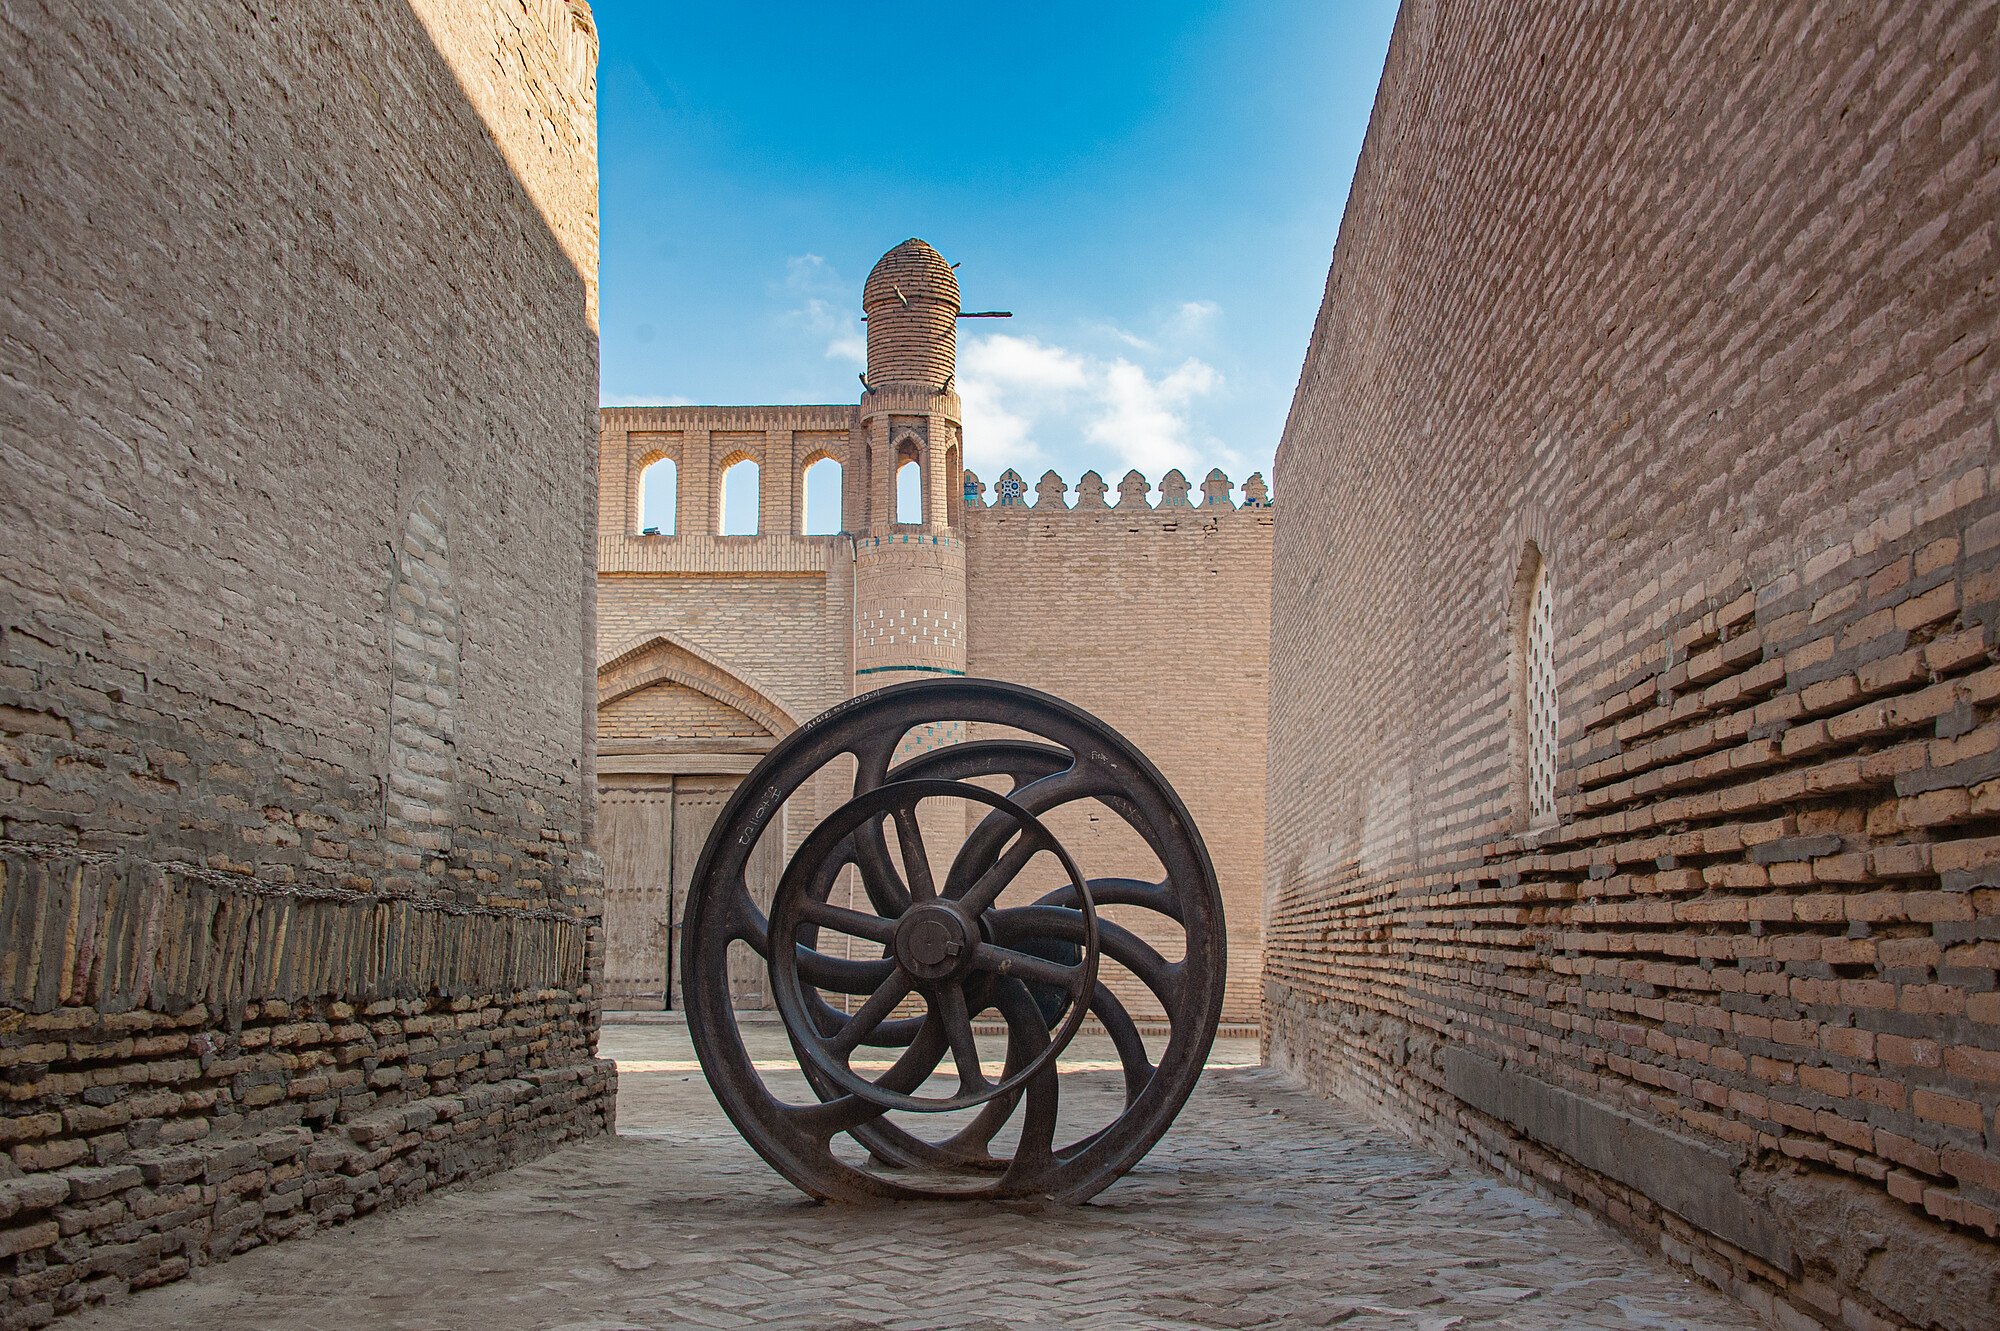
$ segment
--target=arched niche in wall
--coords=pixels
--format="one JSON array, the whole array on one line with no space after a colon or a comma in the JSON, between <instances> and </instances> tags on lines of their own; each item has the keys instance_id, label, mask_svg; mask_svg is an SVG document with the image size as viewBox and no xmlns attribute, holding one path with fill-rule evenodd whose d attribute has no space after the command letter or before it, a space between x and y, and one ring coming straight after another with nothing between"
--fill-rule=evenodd
<instances>
[{"instance_id":1,"label":"arched niche in wall","mask_svg":"<svg viewBox=\"0 0 2000 1331\"><path fill-rule=\"evenodd\" d=\"M721 483L717 488L719 499L718 531L723 535L755 535L761 530L761 474L758 462L746 456L739 456L726 461L721 472Z\"/></svg>"},{"instance_id":2,"label":"arched niche in wall","mask_svg":"<svg viewBox=\"0 0 2000 1331\"><path fill-rule=\"evenodd\" d=\"M669 536L676 534L676 514L678 498L678 464L671 456L660 456L645 464L640 474L637 526L642 533Z\"/></svg>"},{"instance_id":3,"label":"arched niche in wall","mask_svg":"<svg viewBox=\"0 0 2000 1331\"><path fill-rule=\"evenodd\" d=\"M841 463L830 455L822 453L808 460L803 476L802 532L807 535L836 534L844 529L842 509L844 475Z\"/></svg>"},{"instance_id":4,"label":"arched niche in wall","mask_svg":"<svg viewBox=\"0 0 2000 1331\"><path fill-rule=\"evenodd\" d=\"M958 527L963 526L965 505L964 480L960 446L954 442L945 452L944 494L947 526Z\"/></svg>"},{"instance_id":5,"label":"arched niche in wall","mask_svg":"<svg viewBox=\"0 0 2000 1331\"><path fill-rule=\"evenodd\" d=\"M906 436L896 445L894 461L895 469L892 496L894 522L899 525L921 525L924 521L924 480L921 445L915 436Z\"/></svg>"},{"instance_id":6,"label":"arched niche in wall","mask_svg":"<svg viewBox=\"0 0 2000 1331\"><path fill-rule=\"evenodd\" d=\"M1511 587L1508 621L1509 743L1510 792L1516 831L1528 831L1552 825L1557 821L1556 802L1558 702L1554 671L1554 594L1549 567L1539 543L1531 538L1522 542Z\"/></svg>"}]
</instances>

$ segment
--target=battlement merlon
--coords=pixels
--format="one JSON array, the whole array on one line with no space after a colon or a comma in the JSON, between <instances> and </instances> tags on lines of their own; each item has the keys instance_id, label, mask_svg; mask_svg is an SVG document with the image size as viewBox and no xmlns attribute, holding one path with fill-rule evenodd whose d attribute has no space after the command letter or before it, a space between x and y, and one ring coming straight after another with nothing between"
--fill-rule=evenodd
<instances>
[{"instance_id":1,"label":"battlement merlon","mask_svg":"<svg viewBox=\"0 0 2000 1331\"><path fill-rule=\"evenodd\" d=\"M970 469L963 473L964 508L968 511L1018 508L1038 512L1146 511L1164 514L1179 509L1208 511L1245 509L1268 510L1273 506L1262 472L1253 473L1242 485L1240 505L1231 499L1233 483L1219 468L1211 470L1197 491L1177 468L1160 479L1158 503L1150 502L1146 497L1154 487L1136 470L1128 471L1118 485L1116 505L1105 502L1109 487L1096 470L1088 471L1078 480L1074 505L1064 499L1070 488L1053 470L1045 472L1033 488L1035 499L1029 502L1027 481L1010 467L994 483L992 501L986 499L987 486Z\"/></svg>"}]
</instances>

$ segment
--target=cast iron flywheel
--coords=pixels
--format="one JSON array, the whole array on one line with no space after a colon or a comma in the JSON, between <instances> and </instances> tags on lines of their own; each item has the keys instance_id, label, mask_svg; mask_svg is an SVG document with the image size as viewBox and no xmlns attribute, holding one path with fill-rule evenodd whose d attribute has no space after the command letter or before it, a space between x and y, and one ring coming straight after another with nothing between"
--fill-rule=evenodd
<instances>
[{"instance_id":1,"label":"cast iron flywheel","mask_svg":"<svg viewBox=\"0 0 2000 1331\"><path fill-rule=\"evenodd\" d=\"M1225 924L1215 871L1186 807L1152 764L1109 726L1057 698L1012 684L957 678L897 685L841 703L781 740L742 783L719 816L695 870L683 914L683 992L691 1038L716 1097L750 1144L784 1177L819 1199L1036 1198L1079 1203L1116 1181L1162 1137L1193 1089L1217 1030L1226 974ZM823 769L841 780L852 763L852 796L813 828L782 870L765 912L750 892L745 870L780 809ZM744 944L761 957L795 1062L789 1099L773 1088L748 1049L731 994L730 945ZM1092 1017L1115 1048L1123 1095L1079 1131L1061 1107L1063 1053ZM1049 824L1085 827L1090 817L1119 819L1156 859L1160 878L1092 877ZM949 864L933 861L922 823L961 827ZM982 1059L975 1028L988 1012L1004 1024L1004 1057ZM1126 999L1169 1035L1155 1062ZM973 724L1008 736L959 742Z\"/></svg>"}]
</instances>

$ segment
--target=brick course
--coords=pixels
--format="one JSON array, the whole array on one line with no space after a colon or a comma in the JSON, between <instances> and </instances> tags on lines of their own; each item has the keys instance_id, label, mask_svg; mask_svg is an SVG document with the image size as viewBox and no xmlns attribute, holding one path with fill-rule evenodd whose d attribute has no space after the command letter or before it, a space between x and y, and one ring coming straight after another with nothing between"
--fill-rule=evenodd
<instances>
[{"instance_id":1,"label":"brick course","mask_svg":"<svg viewBox=\"0 0 2000 1331\"><path fill-rule=\"evenodd\" d=\"M1404 8L1280 455L1273 615L1266 1021L1272 1059L1448 1148L1599 1213L1784 1323L1983 1327L2000 1301L2000 1125L2000 860L1994 619L2000 602L2000 501L1994 392L1994 4L1688 7L1562 17L1527 5L1497 13L1447 3ZM1530 548L1554 578L1560 729L1558 825L1530 830L1519 817L1511 591ZM1681 1178L1649 1173L1639 1152L1601 1154L1605 1132L1651 1143Z\"/></svg>"}]
</instances>

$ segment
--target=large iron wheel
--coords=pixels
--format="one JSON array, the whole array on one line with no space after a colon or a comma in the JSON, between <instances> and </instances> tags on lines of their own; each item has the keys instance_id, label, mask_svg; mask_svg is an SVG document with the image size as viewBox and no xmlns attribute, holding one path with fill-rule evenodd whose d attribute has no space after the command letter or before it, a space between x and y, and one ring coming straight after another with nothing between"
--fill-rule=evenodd
<instances>
[{"instance_id":1,"label":"large iron wheel","mask_svg":"<svg viewBox=\"0 0 2000 1331\"><path fill-rule=\"evenodd\" d=\"M1087 1199L1128 1171L1165 1132L1193 1089L1216 1032L1227 970L1223 910L1213 866L1185 806L1149 761L1103 722L1045 693L989 680L946 680L897 685L844 702L776 744L725 805L696 867L685 910L682 961L689 1032L716 1098L748 1141L776 1170L813 1197L837 1201L950 1197ZM819 1103L789 1103L771 1092L746 1048L732 1003L727 952L737 942L760 954L798 1067ZM765 915L745 883L750 854L782 808L816 773L853 761L853 797L815 827L786 865ZM1059 1143L1059 1057L1092 1017L1114 1044L1123 1083L1123 1111L1075 1140ZM1070 806L1092 802L1110 811L1142 839L1165 872L1159 881L1090 877L1044 820ZM947 866L932 861L920 812L932 800L986 808ZM1130 1010L1099 974L1106 959L1149 994L1169 1032L1156 1064ZM1032 736L946 744L894 763L910 735L962 736L967 722ZM983 1068L973 1026L988 1011L1006 1023L1005 1062ZM1002 904L1001 895L1034 864L1048 889L1029 902ZM1100 916L1105 906L1150 912L1151 929L1126 928ZM1185 950L1174 962L1140 935L1176 930ZM833 900L851 865L866 899ZM867 1150L835 1152L842 1134ZM1020 1111L1011 1146L995 1146Z\"/></svg>"}]
</instances>

